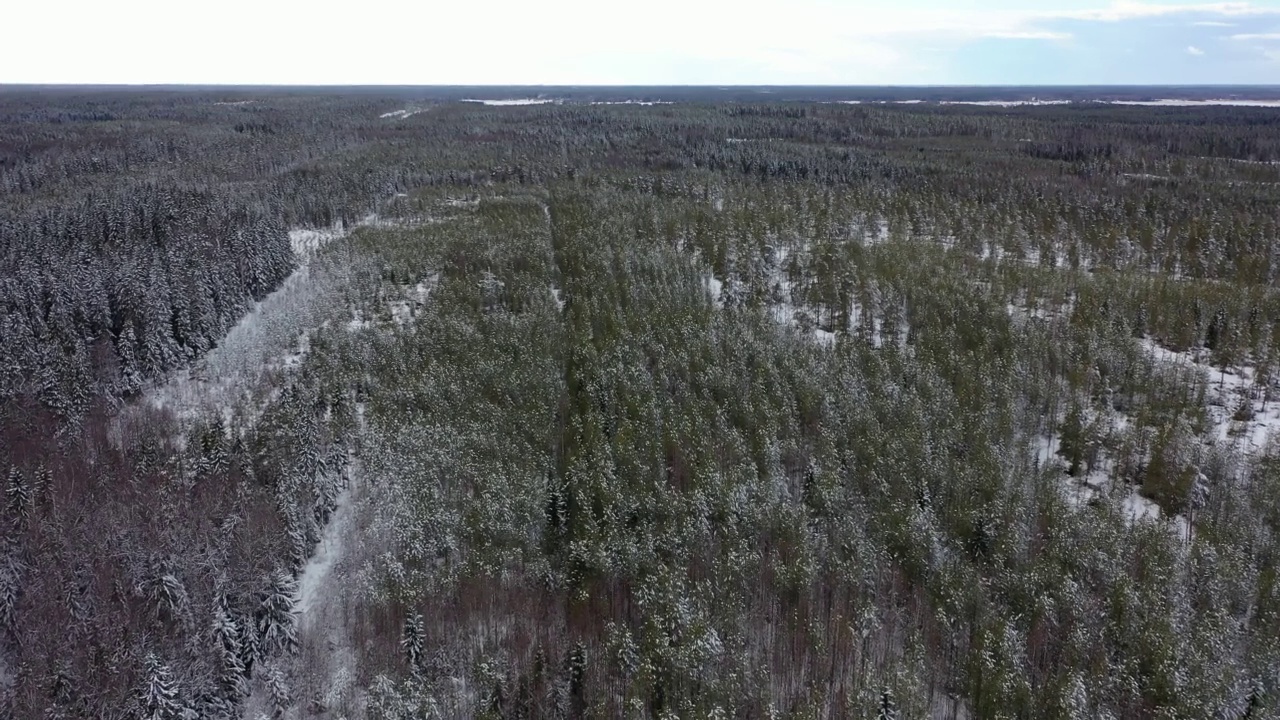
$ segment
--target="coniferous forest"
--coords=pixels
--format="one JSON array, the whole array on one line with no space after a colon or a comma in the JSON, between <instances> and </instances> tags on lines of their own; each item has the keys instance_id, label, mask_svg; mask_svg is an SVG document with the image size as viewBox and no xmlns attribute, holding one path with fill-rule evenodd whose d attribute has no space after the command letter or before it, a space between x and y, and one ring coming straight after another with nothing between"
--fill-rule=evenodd
<instances>
[{"instance_id":1,"label":"coniferous forest","mask_svg":"<svg viewBox=\"0 0 1280 720\"><path fill-rule=\"evenodd\" d=\"M1280 108L1118 105L1073 89L1061 104L982 104L972 90L794 91L791 96L689 89L578 90L528 103L529 91L6 88L0 94L0 716L23 719L814 718L1261 719L1280 715Z\"/></svg>"}]
</instances>

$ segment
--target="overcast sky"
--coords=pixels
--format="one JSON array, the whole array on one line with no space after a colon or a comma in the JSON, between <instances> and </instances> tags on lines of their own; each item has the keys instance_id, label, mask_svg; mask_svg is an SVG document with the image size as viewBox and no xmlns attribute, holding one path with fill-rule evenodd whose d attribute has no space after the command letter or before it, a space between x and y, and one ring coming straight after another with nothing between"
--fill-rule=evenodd
<instances>
[{"instance_id":1,"label":"overcast sky","mask_svg":"<svg viewBox=\"0 0 1280 720\"><path fill-rule=\"evenodd\" d=\"M2 14L6 30L0 45L0 82L73 83L427 84L1123 84L1280 83L1280 0L1221 2L1077 0L645 0L621 3L604 0L347 0L190 0L6 0Z\"/></svg>"}]
</instances>

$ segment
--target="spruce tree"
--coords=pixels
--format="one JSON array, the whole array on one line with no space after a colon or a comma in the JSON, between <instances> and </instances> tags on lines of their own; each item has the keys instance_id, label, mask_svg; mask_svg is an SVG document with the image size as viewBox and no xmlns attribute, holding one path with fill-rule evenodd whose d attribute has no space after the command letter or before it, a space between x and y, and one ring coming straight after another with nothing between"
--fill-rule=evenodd
<instances>
[{"instance_id":1,"label":"spruce tree","mask_svg":"<svg viewBox=\"0 0 1280 720\"><path fill-rule=\"evenodd\" d=\"M183 716L184 708L180 698L180 691L169 667L161 662L153 653L148 653L144 662L144 685L138 697L139 709L143 720L180 720Z\"/></svg>"},{"instance_id":2,"label":"spruce tree","mask_svg":"<svg viewBox=\"0 0 1280 720\"><path fill-rule=\"evenodd\" d=\"M414 613L406 619L401 641L401 646L405 653L406 660L412 673L416 675L420 674L423 668L424 652L424 632L423 619L420 613Z\"/></svg>"},{"instance_id":3,"label":"spruce tree","mask_svg":"<svg viewBox=\"0 0 1280 720\"><path fill-rule=\"evenodd\" d=\"M271 575L267 586L261 594L257 616L257 627L263 651L269 654L280 652L292 654L297 650L297 583L290 574L282 570L277 570Z\"/></svg>"}]
</instances>

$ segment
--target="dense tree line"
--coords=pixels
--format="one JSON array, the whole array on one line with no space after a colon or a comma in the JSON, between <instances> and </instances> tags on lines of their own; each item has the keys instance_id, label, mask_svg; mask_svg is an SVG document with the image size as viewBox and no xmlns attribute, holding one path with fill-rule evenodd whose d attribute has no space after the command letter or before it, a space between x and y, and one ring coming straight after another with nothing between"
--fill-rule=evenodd
<instances>
[{"instance_id":1,"label":"dense tree line","mask_svg":"<svg viewBox=\"0 0 1280 720\"><path fill-rule=\"evenodd\" d=\"M145 382L204 355L256 300L261 299L292 271L294 262L287 235L279 219L237 207L207 192L138 187L116 196L83 198L76 205L56 210L34 211L0 220L4 259L2 356L0 363L6 370L0 396L7 398L33 393L66 419L79 418L91 396L128 397Z\"/></svg>"}]
</instances>

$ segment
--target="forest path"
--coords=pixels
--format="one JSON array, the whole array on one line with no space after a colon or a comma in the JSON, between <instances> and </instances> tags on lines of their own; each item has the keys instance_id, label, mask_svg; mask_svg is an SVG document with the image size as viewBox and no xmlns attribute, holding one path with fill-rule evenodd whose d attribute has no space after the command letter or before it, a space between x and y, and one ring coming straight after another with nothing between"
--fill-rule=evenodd
<instances>
[{"instance_id":1,"label":"forest path","mask_svg":"<svg viewBox=\"0 0 1280 720\"><path fill-rule=\"evenodd\" d=\"M367 506L367 487L360 458L355 451L350 451L346 486L337 499L337 507L314 552L299 578L299 637L302 654L295 677L307 696L319 699L311 713L299 708L300 718L329 713L345 718L358 717L363 704L360 690L355 684L358 659L352 612L356 602L358 557L353 558L354 539L363 531L362 519L368 520L361 510ZM358 438L366 432L365 404L359 403L356 410Z\"/></svg>"},{"instance_id":2,"label":"forest path","mask_svg":"<svg viewBox=\"0 0 1280 720\"><path fill-rule=\"evenodd\" d=\"M198 361L146 389L133 406L171 412L182 430L200 418L218 411L228 423L237 405L249 408L264 406L263 399L252 397L269 374L297 366L310 347L308 334L326 302L328 284L313 267L313 259L323 245L345 236L350 231L335 228L327 230L297 229L290 231L290 239L298 259L298 266L274 291L260 301L255 302L217 345ZM130 409L121 414L127 418L133 415Z\"/></svg>"},{"instance_id":3,"label":"forest path","mask_svg":"<svg viewBox=\"0 0 1280 720\"><path fill-rule=\"evenodd\" d=\"M356 406L357 441L349 445L343 488L337 497L334 511L310 557L298 576L298 592L296 600L298 655L271 661L286 675L291 704L284 716L293 718L360 717L363 700L360 689L356 686L357 658L354 616L359 558L353 556L354 540L362 530L363 509L367 507L367 488L358 449L366 427L364 402ZM264 673L256 673L242 716L245 720L274 716L275 707Z\"/></svg>"},{"instance_id":4,"label":"forest path","mask_svg":"<svg viewBox=\"0 0 1280 720\"><path fill-rule=\"evenodd\" d=\"M349 280L344 269L333 267L333 263L316 262L320 249L360 228L400 224L373 212L348 227L290 229L289 238L298 263L294 271L268 296L254 303L213 349L194 363L145 388L140 398L119 414L125 428L144 409L167 411L177 420L178 431L172 439L179 446L183 445L185 432L195 420L218 413L229 427L237 409L246 414L242 421L252 423L274 395L276 384L267 381L274 375L297 368L310 348L310 333L332 317L343 301L341 287ZM399 193L384 200L379 207L398 198Z\"/></svg>"}]
</instances>

